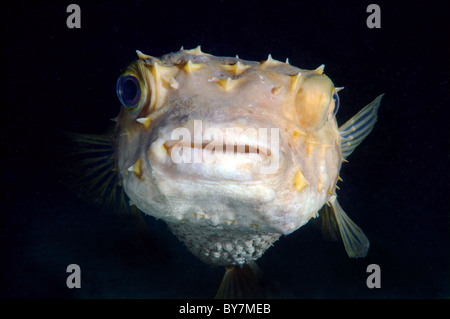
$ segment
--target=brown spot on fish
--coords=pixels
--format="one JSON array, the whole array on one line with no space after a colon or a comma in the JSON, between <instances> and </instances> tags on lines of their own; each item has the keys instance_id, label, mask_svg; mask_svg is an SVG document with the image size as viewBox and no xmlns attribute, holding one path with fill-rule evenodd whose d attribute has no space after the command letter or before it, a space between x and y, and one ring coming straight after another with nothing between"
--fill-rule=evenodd
<instances>
[{"instance_id":1,"label":"brown spot on fish","mask_svg":"<svg viewBox=\"0 0 450 319\"><path fill-rule=\"evenodd\" d=\"M275 94L275 96L280 94L283 89L281 86L279 86L272 88L272 90L271 91L274 96Z\"/></svg>"}]
</instances>

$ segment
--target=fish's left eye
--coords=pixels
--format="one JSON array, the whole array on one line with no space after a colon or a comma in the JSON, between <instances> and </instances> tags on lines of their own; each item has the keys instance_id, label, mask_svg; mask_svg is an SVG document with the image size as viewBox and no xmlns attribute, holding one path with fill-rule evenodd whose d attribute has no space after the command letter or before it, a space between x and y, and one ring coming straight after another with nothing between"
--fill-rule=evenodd
<instances>
[{"instance_id":1,"label":"fish's left eye","mask_svg":"<svg viewBox=\"0 0 450 319\"><path fill-rule=\"evenodd\" d=\"M141 88L138 80L135 76L129 75L120 76L117 82L116 90L118 97L120 101L125 107L129 108L133 108L137 106L140 100L141 96Z\"/></svg>"},{"instance_id":2,"label":"fish's left eye","mask_svg":"<svg viewBox=\"0 0 450 319\"><path fill-rule=\"evenodd\" d=\"M335 117L339 108L339 97L337 92L335 90L332 95L332 97L334 104L333 110L330 113L329 111L328 120L330 120Z\"/></svg>"}]
</instances>

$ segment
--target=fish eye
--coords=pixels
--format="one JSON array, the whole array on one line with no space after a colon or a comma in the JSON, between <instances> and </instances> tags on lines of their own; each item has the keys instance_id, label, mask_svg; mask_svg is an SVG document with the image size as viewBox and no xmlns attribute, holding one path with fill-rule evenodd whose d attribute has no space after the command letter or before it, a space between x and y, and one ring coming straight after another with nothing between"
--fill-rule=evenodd
<instances>
[{"instance_id":1,"label":"fish eye","mask_svg":"<svg viewBox=\"0 0 450 319\"><path fill-rule=\"evenodd\" d=\"M135 76L129 75L120 76L117 82L116 90L118 97L120 101L125 107L129 108L133 108L137 106L140 100L141 96L141 87L139 81Z\"/></svg>"},{"instance_id":2,"label":"fish eye","mask_svg":"<svg viewBox=\"0 0 450 319\"><path fill-rule=\"evenodd\" d=\"M334 107L332 112L330 114L329 112L329 116L328 120L330 120L335 117L338 111L339 107L339 98L338 94L335 89L335 91L333 91L332 98L334 102Z\"/></svg>"}]
</instances>

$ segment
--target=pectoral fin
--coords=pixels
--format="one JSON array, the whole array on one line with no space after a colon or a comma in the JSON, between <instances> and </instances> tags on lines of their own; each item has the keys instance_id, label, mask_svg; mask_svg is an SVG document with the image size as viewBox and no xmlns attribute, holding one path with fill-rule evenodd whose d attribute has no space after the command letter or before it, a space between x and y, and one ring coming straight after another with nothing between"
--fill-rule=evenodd
<instances>
[{"instance_id":1,"label":"pectoral fin","mask_svg":"<svg viewBox=\"0 0 450 319\"><path fill-rule=\"evenodd\" d=\"M324 205L319 211L319 217L312 220L316 225L321 228L322 234L326 241L337 241L339 238L339 230L336 219L334 215L333 210L330 206Z\"/></svg>"},{"instance_id":2,"label":"pectoral fin","mask_svg":"<svg viewBox=\"0 0 450 319\"><path fill-rule=\"evenodd\" d=\"M336 198L330 200L330 202L334 212L338 225L341 236L346 250L349 257L353 258L364 257L366 256L369 248L369 241L363 232L347 215L341 207L338 202Z\"/></svg>"},{"instance_id":3,"label":"pectoral fin","mask_svg":"<svg viewBox=\"0 0 450 319\"><path fill-rule=\"evenodd\" d=\"M366 106L354 116L339 128L340 135L341 139L341 150L343 158L347 158L372 130L374 125L377 120L377 114L380 103L382 98L384 94L382 94L376 98L376 99Z\"/></svg>"},{"instance_id":4,"label":"pectoral fin","mask_svg":"<svg viewBox=\"0 0 450 319\"><path fill-rule=\"evenodd\" d=\"M58 169L62 177L62 182L71 190L76 194L87 201L98 205L99 206L119 212L126 212L131 211L135 213L128 203L127 198L123 189L120 185L120 180L115 167L114 150L112 140L112 133L103 135L83 134L61 132L61 158L59 161Z\"/></svg>"}]
</instances>

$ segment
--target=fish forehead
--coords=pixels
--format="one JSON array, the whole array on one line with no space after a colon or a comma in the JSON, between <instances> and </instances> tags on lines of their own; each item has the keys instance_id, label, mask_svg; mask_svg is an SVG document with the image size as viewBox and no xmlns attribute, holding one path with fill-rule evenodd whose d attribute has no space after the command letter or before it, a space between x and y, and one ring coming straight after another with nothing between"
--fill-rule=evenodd
<instances>
[{"instance_id":1,"label":"fish forehead","mask_svg":"<svg viewBox=\"0 0 450 319\"><path fill-rule=\"evenodd\" d=\"M180 116L194 116L198 113L203 117L232 114L239 114L243 111L249 118L261 115L278 117L283 116L292 119L294 114L292 99L299 87L299 74L302 80L322 73L323 69L309 70L300 69L292 65L275 60L270 55L267 60L259 62L244 60L237 57L218 57L201 52L198 48L191 50L184 50L164 55L158 58L140 54L140 59L134 63L142 65L138 69L154 82L156 87L150 88L152 100L149 107L142 110L140 116L158 117L161 112L153 112L163 107L165 111L176 109Z\"/></svg>"},{"instance_id":2,"label":"fish forehead","mask_svg":"<svg viewBox=\"0 0 450 319\"><path fill-rule=\"evenodd\" d=\"M181 50L179 51L166 54L158 58L149 56L145 60L151 63L158 62L165 66L176 65L181 65L189 61L190 61L196 64L201 64L219 66L231 66L239 62L245 66L258 67L267 62L265 67L271 66L272 67L277 66L279 70L284 70L279 73L291 75L297 74L300 69L292 65L275 60L270 55L270 59L262 61L254 61L242 59L238 57L234 57L216 56L196 50Z\"/></svg>"}]
</instances>

